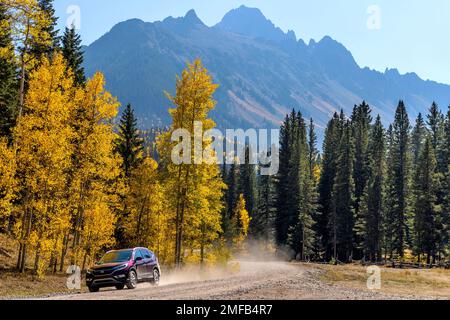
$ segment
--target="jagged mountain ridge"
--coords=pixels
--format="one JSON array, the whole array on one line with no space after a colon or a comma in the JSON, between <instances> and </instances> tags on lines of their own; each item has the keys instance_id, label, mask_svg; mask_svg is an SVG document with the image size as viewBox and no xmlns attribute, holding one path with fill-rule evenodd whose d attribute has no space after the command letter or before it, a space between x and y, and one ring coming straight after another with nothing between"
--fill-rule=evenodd
<instances>
[{"instance_id":1,"label":"jagged mountain ridge","mask_svg":"<svg viewBox=\"0 0 450 320\"><path fill-rule=\"evenodd\" d=\"M349 114L354 105L364 100L368 101L376 114L380 114L386 122L392 121L395 108L399 99L404 100L412 117L419 112L425 112L434 100L444 108L450 103L450 86L423 80L413 73L402 75L394 68L383 73L359 67L352 55L343 45L329 37L325 37L319 42L311 41L307 44L302 40L297 40L294 32L285 33L264 16L259 10L242 6L226 14L221 22L212 27L206 26L191 9L184 17L176 18L170 17L165 20L151 23L133 19L117 24L106 34L85 49L85 68L89 76L98 70L105 73L108 88L124 104L132 102L140 119L140 125L147 128L169 123L170 119L167 110L171 107L163 91L174 92L175 75L180 73L188 61L199 57L220 85L215 97L219 104L212 114L220 128L276 127L292 108L299 110L307 117L313 117L322 129L333 113L342 108Z\"/></svg>"}]
</instances>

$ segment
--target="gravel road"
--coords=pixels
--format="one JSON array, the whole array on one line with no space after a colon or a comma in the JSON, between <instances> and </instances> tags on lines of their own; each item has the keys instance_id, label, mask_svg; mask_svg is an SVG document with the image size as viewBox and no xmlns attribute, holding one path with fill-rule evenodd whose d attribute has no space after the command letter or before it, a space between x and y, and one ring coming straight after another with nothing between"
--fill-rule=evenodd
<instances>
[{"instance_id":1,"label":"gravel road","mask_svg":"<svg viewBox=\"0 0 450 320\"><path fill-rule=\"evenodd\" d=\"M88 293L58 296L49 298L59 300L148 300L152 299L167 300L277 300L366 300L418 299L417 297L405 296L392 296L366 290L351 289L325 283L319 280L321 271L313 266L278 262L240 262L240 271L230 275L219 274L211 275L206 279L201 279L197 272L166 276L159 287L154 287L146 283L140 284L136 290L120 290L104 289L97 293Z\"/></svg>"}]
</instances>

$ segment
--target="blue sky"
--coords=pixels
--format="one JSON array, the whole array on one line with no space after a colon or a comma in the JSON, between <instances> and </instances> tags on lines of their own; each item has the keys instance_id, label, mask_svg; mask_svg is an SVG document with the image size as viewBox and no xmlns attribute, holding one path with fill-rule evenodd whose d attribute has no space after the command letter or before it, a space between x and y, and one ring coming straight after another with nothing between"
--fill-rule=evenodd
<instances>
[{"instance_id":1,"label":"blue sky","mask_svg":"<svg viewBox=\"0 0 450 320\"><path fill-rule=\"evenodd\" d=\"M77 5L80 9L81 34L85 45L89 44L111 29L118 22L132 18L139 18L145 21L161 20L168 16L184 16L189 9L195 9L201 20L209 26L218 23L226 12L243 4L250 7L257 7L276 25L285 31L294 30L298 37L307 42L311 39L320 40L323 36L328 35L342 43L352 52L359 65L383 71L387 68L398 68L401 73L415 72L423 78L450 84L450 1L444 0L270 0L55 0L57 14L60 18L60 27L64 27L69 16L67 9L72 5ZM376 23L370 25L381 28L368 28L368 20Z\"/></svg>"}]
</instances>

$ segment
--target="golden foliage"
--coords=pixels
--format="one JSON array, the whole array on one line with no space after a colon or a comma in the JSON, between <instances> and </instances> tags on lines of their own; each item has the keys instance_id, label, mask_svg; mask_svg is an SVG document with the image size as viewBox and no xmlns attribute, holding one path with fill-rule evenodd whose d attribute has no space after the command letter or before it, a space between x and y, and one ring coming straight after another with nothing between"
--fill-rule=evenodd
<instances>
[{"instance_id":1,"label":"golden foliage","mask_svg":"<svg viewBox=\"0 0 450 320\"><path fill-rule=\"evenodd\" d=\"M76 128L71 144L71 166L68 172L68 187L66 195L73 222L73 261L78 262L82 256L85 263L88 257L94 257L103 245L112 244L115 220L115 210L119 204L119 195L123 190L123 186L119 180L121 159L114 151L114 142L117 138L112 121L118 113L119 102L104 88L105 82L103 74L97 73L87 83L85 87L76 88L75 100L75 109L70 120L71 127Z\"/></svg>"},{"instance_id":2,"label":"golden foliage","mask_svg":"<svg viewBox=\"0 0 450 320\"><path fill-rule=\"evenodd\" d=\"M51 263L56 269L56 261L60 258L63 264L70 239L72 243L72 261L78 264L83 256L83 268L88 258L93 258L102 247L114 245L113 237L116 218L115 211L119 203L119 194L123 189L119 179L120 171L120 157L114 153L114 142L116 138L112 121L117 114L119 103L104 88L104 77L98 73L83 87L75 87L72 73L67 68L62 56L56 52L51 62L44 57L36 70L31 73L23 113L19 118L14 133L14 153L1 141L0 171L8 179L0 184L0 192L4 193L0 205L10 211L12 197L16 196L16 204L13 211L14 233L20 243L19 261L18 266L24 271L27 255L31 252L35 254L34 269L41 278Z\"/></svg>"},{"instance_id":3,"label":"golden foliage","mask_svg":"<svg viewBox=\"0 0 450 320\"><path fill-rule=\"evenodd\" d=\"M70 164L70 140L74 133L68 124L70 115L74 109L71 92L73 85L72 75L66 73L66 66L61 55L56 55L52 63L43 58L41 65L30 77L24 113L19 119L14 132L15 146L17 148L16 159L18 182L21 191L20 206L18 210L18 224L16 230L20 230L18 237L23 245L29 245L36 250L36 267L41 263L40 258L48 259L52 252L52 248L57 248L60 244L63 232L69 227L70 217L65 208L67 204L63 193L66 180L66 172Z\"/></svg>"},{"instance_id":4,"label":"golden foliage","mask_svg":"<svg viewBox=\"0 0 450 320\"><path fill-rule=\"evenodd\" d=\"M170 111L174 121L171 131L159 137L158 146L162 159L162 167L147 157L125 182L121 168L121 159L114 148L117 138L113 121L118 112L119 103L105 88L105 79L99 72L83 86L75 86L72 72L66 68L66 63L60 53L55 53L51 61L43 58L29 76L28 91L14 134L14 146L9 148L5 140L0 140L0 206L1 218L10 217L13 222L13 233L20 244L18 267L23 271L30 254L34 254L34 271L42 278L50 265L54 271L59 262L61 271L68 256L71 263L87 267L104 248L112 248L115 244L114 234L119 214L127 211L124 227L128 242L136 246L145 246L155 251L163 264L188 262L221 263L229 258L230 252L220 234L223 191L226 187L221 179L219 167L208 160L215 155L209 147L213 141L206 139L201 143L209 158L198 164L175 164L170 160L174 144L170 135L177 129L183 128L194 136L194 122L201 122L204 130L212 129L216 125L207 115L216 106L212 96L217 87L208 73L198 60L189 66L177 80L177 93L175 97L168 96L176 107ZM246 238L250 220L245 209L245 201L241 195L240 207L236 209L239 219L240 237ZM193 145L190 149L193 163L196 159ZM24 5L33 5L33 1L18 1Z\"/></svg>"},{"instance_id":5,"label":"golden foliage","mask_svg":"<svg viewBox=\"0 0 450 320\"><path fill-rule=\"evenodd\" d=\"M216 103L211 97L217 88L208 72L202 65L200 60L196 60L183 71L181 77L177 77L176 90L176 96L167 95L176 108L169 110L173 120L171 130L161 136L158 142L158 149L162 159L163 169L163 182L166 195L168 211L174 222L175 237L173 243L175 250L174 263L180 265L185 256L194 255L199 251L200 261L204 260L206 250L210 247L221 231L220 218L223 205L221 201L223 190L225 186L220 176L220 171L217 165L199 161L198 156L194 150L194 144L190 146L191 165L187 163L178 165L174 164L171 160L172 151L177 144L171 141L172 133L178 129L185 129L193 138L194 134L195 123L201 122L204 130L214 129L215 123L208 117L208 113L214 108ZM203 150L207 149L212 141L203 141Z\"/></svg>"},{"instance_id":6,"label":"golden foliage","mask_svg":"<svg viewBox=\"0 0 450 320\"><path fill-rule=\"evenodd\" d=\"M173 248L170 242L174 232L169 228L170 224L169 218L165 210L163 189L159 181L158 170L158 165L152 158L144 158L139 167L132 172L129 189L126 198L126 205L129 211L129 215L125 223L126 235L131 246L144 246L149 248L155 252L162 263L169 260L173 253Z\"/></svg>"},{"instance_id":7,"label":"golden foliage","mask_svg":"<svg viewBox=\"0 0 450 320\"><path fill-rule=\"evenodd\" d=\"M232 223L235 230L235 237L233 241L237 248L241 247L243 242L247 237L251 219L247 210L246 209L246 203L243 195L241 194L234 210L233 215L233 219Z\"/></svg>"},{"instance_id":8,"label":"golden foliage","mask_svg":"<svg viewBox=\"0 0 450 320\"><path fill-rule=\"evenodd\" d=\"M41 57L34 56L30 51L32 44L39 45L48 45L52 41L49 34L45 31L51 22L50 18L41 9L37 0L1 0L1 4L5 6L10 20L4 23L3 27L8 27L11 31L15 46L20 52L18 58L27 70L33 69Z\"/></svg>"}]
</instances>

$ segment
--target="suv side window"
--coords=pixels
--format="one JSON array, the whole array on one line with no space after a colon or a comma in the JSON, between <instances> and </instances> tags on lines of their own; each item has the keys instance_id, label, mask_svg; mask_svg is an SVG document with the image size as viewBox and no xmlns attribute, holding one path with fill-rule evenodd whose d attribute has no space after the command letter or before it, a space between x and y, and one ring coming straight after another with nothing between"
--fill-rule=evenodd
<instances>
[{"instance_id":1,"label":"suv side window","mask_svg":"<svg viewBox=\"0 0 450 320\"><path fill-rule=\"evenodd\" d=\"M143 250L143 255L145 259L151 259L152 257L151 253L146 249Z\"/></svg>"},{"instance_id":2,"label":"suv side window","mask_svg":"<svg viewBox=\"0 0 450 320\"><path fill-rule=\"evenodd\" d=\"M140 250L138 249L136 250L135 251L134 258L135 260L139 257L143 258L143 256Z\"/></svg>"}]
</instances>

